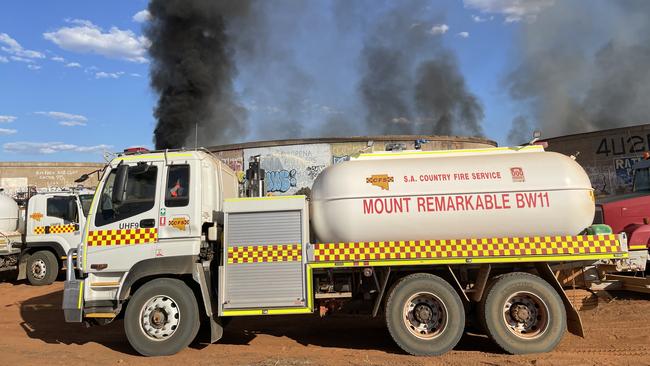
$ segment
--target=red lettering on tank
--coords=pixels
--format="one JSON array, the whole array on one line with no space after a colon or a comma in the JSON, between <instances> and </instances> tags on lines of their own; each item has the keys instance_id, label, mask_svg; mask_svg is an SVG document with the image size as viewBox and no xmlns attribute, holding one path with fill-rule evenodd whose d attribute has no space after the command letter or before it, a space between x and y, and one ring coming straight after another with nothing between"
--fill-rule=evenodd
<instances>
[{"instance_id":1,"label":"red lettering on tank","mask_svg":"<svg viewBox=\"0 0 650 366\"><path fill-rule=\"evenodd\" d=\"M475 210L475 209L472 203L472 195L465 195L464 198L465 204L465 208L466 206L467 210Z\"/></svg>"},{"instance_id":2,"label":"red lettering on tank","mask_svg":"<svg viewBox=\"0 0 650 366\"><path fill-rule=\"evenodd\" d=\"M425 203L426 205L426 199L423 197L417 197L417 202L418 212L425 212L426 210Z\"/></svg>"},{"instance_id":3,"label":"red lettering on tank","mask_svg":"<svg viewBox=\"0 0 650 366\"><path fill-rule=\"evenodd\" d=\"M435 211L446 211L447 209L445 198L444 196L436 196L435 199Z\"/></svg>"},{"instance_id":4,"label":"red lettering on tank","mask_svg":"<svg viewBox=\"0 0 650 366\"><path fill-rule=\"evenodd\" d=\"M464 212L465 208L464 201L464 197L462 196L456 196L455 198L456 202L455 203L458 210L463 210Z\"/></svg>"},{"instance_id":5,"label":"red lettering on tank","mask_svg":"<svg viewBox=\"0 0 650 366\"><path fill-rule=\"evenodd\" d=\"M370 214L374 213L372 199L364 199L363 202L364 214Z\"/></svg>"},{"instance_id":6,"label":"red lettering on tank","mask_svg":"<svg viewBox=\"0 0 650 366\"><path fill-rule=\"evenodd\" d=\"M504 209L510 209L511 207L509 203L510 197L511 196L507 193L502 193L504 194L501 194L503 206Z\"/></svg>"}]
</instances>

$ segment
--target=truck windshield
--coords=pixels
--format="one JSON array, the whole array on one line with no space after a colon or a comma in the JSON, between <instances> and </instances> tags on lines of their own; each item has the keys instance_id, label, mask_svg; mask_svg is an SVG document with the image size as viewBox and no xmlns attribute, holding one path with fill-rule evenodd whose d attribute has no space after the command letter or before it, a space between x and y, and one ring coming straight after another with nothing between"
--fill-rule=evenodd
<instances>
[{"instance_id":1,"label":"truck windshield","mask_svg":"<svg viewBox=\"0 0 650 366\"><path fill-rule=\"evenodd\" d=\"M79 195L79 197L81 204L84 217L87 217L89 212L92 201L94 195L92 194L82 194L84 195Z\"/></svg>"},{"instance_id":2,"label":"truck windshield","mask_svg":"<svg viewBox=\"0 0 650 366\"><path fill-rule=\"evenodd\" d=\"M644 169L639 169L635 171L633 191L636 192L650 192L650 168L646 168Z\"/></svg>"}]
</instances>

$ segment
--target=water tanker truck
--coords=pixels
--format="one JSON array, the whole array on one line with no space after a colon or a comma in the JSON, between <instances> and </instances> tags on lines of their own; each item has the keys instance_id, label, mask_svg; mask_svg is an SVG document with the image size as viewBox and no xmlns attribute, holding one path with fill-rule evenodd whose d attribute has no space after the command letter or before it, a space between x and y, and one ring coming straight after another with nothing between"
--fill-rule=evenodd
<instances>
[{"instance_id":1,"label":"water tanker truck","mask_svg":"<svg viewBox=\"0 0 650 366\"><path fill-rule=\"evenodd\" d=\"M93 195L89 193L58 192L54 193L37 194L28 199L26 207L22 209L11 197L0 193L0 271L19 270L18 279L27 278L32 285L48 285L55 281L65 263L67 252L71 249L77 247L82 239L81 230L85 223L85 214Z\"/></svg>"},{"instance_id":2,"label":"water tanker truck","mask_svg":"<svg viewBox=\"0 0 650 366\"><path fill-rule=\"evenodd\" d=\"M406 352L415 355L439 355L455 347L469 322L476 322L498 346L513 354L551 351L567 330L582 335L580 319L550 267L559 264L581 266L586 262L624 260L629 256L625 234L615 235L605 226L590 226L594 215L594 194L586 173L572 158L543 150L542 146L443 151L410 151L361 154L358 158L326 168L315 180L310 196L264 196L264 183L259 158L251 163L245 189L240 189L236 174L208 151L161 151L119 155L107 165L93 200L81 246L69 253L63 305L66 321L105 325L123 314L126 338L138 353L150 356L175 354L195 339L201 321L209 324L211 342L219 341L228 318L243 316L264 316L318 313L322 316L351 307L374 316L383 315L393 341ZM79 271L73 269L73 255L77 255ZM249 197L238 197L238 192L248 192Z\"/></svg>"}]
</instances>

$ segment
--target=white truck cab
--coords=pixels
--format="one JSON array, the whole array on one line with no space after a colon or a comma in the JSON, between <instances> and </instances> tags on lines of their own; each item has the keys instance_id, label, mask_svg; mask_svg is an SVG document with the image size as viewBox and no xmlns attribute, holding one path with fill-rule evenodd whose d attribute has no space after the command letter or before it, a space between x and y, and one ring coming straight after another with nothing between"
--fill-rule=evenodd
<instances>
[{"instance_id":1,"label":"white truck cab","mask_svg":"<svg viewBox=\"0 0 650 366\"><path fill-rule=\"evenodd\" d=\"M26 208L21 210L9 197L1 201L0 205L7 209L15 219L11 226L0 228L1 245L0 256L2 260L1 270L8 270L19 269L18 280L27 278L32 285L48 285L55 281L65 262L67 253L72 248L76 248L81 241L82 229L85 225L87 211L83 206L87 207L92 195L88 193L54 192L52 193L36 194L29 199Z\"/></svg>"}]
</instances>

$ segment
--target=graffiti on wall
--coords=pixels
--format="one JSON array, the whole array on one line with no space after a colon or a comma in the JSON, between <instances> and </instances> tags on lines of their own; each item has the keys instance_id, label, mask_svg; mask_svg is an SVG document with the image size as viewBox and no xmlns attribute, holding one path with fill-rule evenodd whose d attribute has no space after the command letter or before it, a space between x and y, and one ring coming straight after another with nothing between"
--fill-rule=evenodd
<instances>
[{"instance_id":1,"label":"graffiti on wall","mask_svg":"<svg viewBox=\"0 0 650 366\"><path fill-rule=\"evenodd\" d=\"M644 136L640 135L622 135L605 137L601 139L596 150L596 155L603 155L607 157L612 156L618 156L630 154L640 154L646 151L650 150L650 133Z\"/></svg>"},{"instance_id":2,"label":"graffiti on wall","mask_svg":"<svg viewBox=\"0 0 650 366\"><path fill-rule=\"evenodd\" d=\"M267 192L279 192L283 193L288 191L291 187L296 187L297 183L296 178L296 171L297 170L293 169L289 171L285 170L275 171L265 171L265 180L266 188Z\"/></svg>"},{"instance_id":3,"label":"graffiti on wall","mask_svg":"<svg viewBox=\"0 0 650 366\"><path fill-rule=\"evenodd\" d=\"M295 193L302 189L308 188L310 189L315 179L327 166L331 165L331 150L329 144L313 144L309 145L299 145L281 146L245 149L244 152L244 161L246 165L252 156L261 155L262 167L265 171L266 188L267 192L274 194L290 195Z\"/></svg>"},{"instance_id":4,"label":"graffiti on wall","mask_svg":"<svg viewBox=\"0 0 650 366\"><path fill-rule=\"evenodd\" d=\"M243 171L247 168L244 166L243 155L243 151L240 149L234 149L236 150L219 151L214 153L217 157L227 165L235 172Z\"/></svg>"},{"instance_id":5,"label":"graffiti on wall","mask_svg":"<svg viewBox=\"0 0 650 366\"><path fill-rule=\"evenodd\" d=\"M631 190L633 182L633 173L632 168L634 164L641 159L638 157L627 157L625 158L617 158L613 160L617 181L617 185L629 188Z\"/></svg>"},{"instance_id":6,"label":"graffiti on wall","mask_svg":"<svg viewBox=\"0 0 650 366\"><path fill-rule=\"evenodd\" d=\"M341 156L332 156L332 163L334 164L338 164L350 160L350 156L348 155L345 155Z\"/></svg>"}]
</instances>

